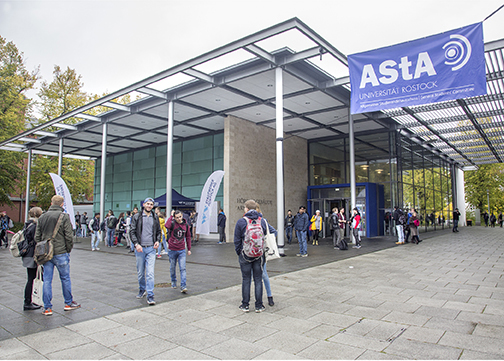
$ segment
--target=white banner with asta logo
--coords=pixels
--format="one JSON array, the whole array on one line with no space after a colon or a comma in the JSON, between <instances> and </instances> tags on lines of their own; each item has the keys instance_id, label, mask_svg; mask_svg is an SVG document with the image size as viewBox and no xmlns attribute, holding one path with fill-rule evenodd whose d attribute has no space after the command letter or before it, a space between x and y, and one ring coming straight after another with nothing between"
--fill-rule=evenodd
<instances>
[{"instance_id":1,"label":"white banner with asta logo","mask_svg":"<svg viewBox=\"0 0 504 361\"><path fill-rule=\"evenodd\" d=\"M71 195L66 184L63 179L59 176L53 173L49 173L53 181L56 194L61 196L64 198L64 202L63 207L65 212L69 214L73 229L76 229L75 220L74 209L72 200Z\"/></svg>"},{"instance_id":2,"label":"white banner with asta logo","mask_svg":"<svg viewBox=\"0 0 504 361\"><path fill-rule=\"evenodd\" d=\"M210 219L211 205L214 201L224 175L224 171L214 171L208 178L204 186L202 191L198 209L198 216L197 220L196 229L198 234L208 235L210 232Z\"/></svg>"}]
</instances>

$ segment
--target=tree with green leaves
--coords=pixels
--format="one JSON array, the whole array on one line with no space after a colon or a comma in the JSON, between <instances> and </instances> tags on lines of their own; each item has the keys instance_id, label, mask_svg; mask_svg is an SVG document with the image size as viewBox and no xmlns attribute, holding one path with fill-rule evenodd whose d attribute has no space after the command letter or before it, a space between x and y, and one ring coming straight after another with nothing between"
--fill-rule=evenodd
<instances>
[{"instance_id":1,"label":"tree with green leaves","mask_svg":"<svg viewBox=\"0 0 504 361\"><path fill-rule=\"evenodd\" d=\"M25 118L30 114L30 99L26 97L26 92L33 88L38 78L38 68L30 72L26 68L23 53L18 50L14 43L8 41L0 35L0 141L7 139L20 133L25 130ZM0 204L13 204L8 196L18 190L18 182L13 180L22 179L25 154L11 151L0 150Z\"/></svg>"},{"instance_id":2,"label":"tree with green leaves","mask_svg":"<svg viewBox=\"0 0 504 361\"><path fill-rule=\"evenodd\" d=\"M38 94L40 101L39 105L41 117L40 123L53 119L87 103L90 97L82 90L83 84L81 78L74 69L69 68L62 70L59 66L55 66L53 72L53 78L52 82L43 81ZM62 165L62 177L68 186L73 202L88 198L93 193L94 173L94 162L90 160L82 160L63 158ZM58 157L54 156L38 155L33 158L31 182L31 189L36 193L38 204L43 208L49 207L51 198L54 194L54 187L49 173L57 173L58 167ZM80 120L71 117L63 122L73 124Z\"/></svg>"},{"instance_id":3,"label":"tree with green leaves","mask_svg":"<svg viewBox=\"0 0 504 361\"><path fill-rule=\"evenodd\" d=\"M504 164L498 163L493 164L488 164L480 165L477 170L467 171L464 173L465 177L465 189L466 201L483 212L488 210L488 197L490 200L490 211L496 213L504 211L504 199L503 195L504 187Z\"/></svg>"}]
</instances>

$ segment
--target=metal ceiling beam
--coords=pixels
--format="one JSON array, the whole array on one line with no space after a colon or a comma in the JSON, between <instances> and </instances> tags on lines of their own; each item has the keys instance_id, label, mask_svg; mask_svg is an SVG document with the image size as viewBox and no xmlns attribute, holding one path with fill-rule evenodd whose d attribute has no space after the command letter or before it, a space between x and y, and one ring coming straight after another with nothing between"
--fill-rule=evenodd
<instances>
[{"instance_id":1,"label":"metal ceiling beam","mask_svg":"<svg viewBox=\"0 0 504 361\"><path fill-rule=\"evenodd\" d=\"M215 84L215 82L214 77L211 76L203 72L196 70L192 68L190 68L183 71L181 72L194 78L202 80L208 83Z\"/></svg>"},{"instance_id":2,"label":"metal ceiling beam","mask_svg":"<svg viewBox=\"0 0 504 361\"><path fill-rule=\"evenodd\" d=\"M128 106L114 102L108 101L103 103L100 105L107 107L118 110L127 112L131 112L131 108Z\"/></svg>"},{"instance_id":3,"label":"metal ceiling beam","mask_svg":"<svg viewBox=\"0 0 504 361\"><path fill-rule=\"evenodd\" d=\"M497 153L493 145L488 138L487 135L473 115L469 108L464 100L465 99L458 99L457 101L469 119L473 124L476 130L477 130L481 137L485 142L490 150L498 161L500 163L502 163L502 159L500 157Z\"/></svg>"},{"instance_id":4,"label":"metal ceiling beam","mask_svg":"<svg viewBox=\"0 0 504 361\"><path fill-rule=\"evenodd\" d=\"M167 100L167 94L157 90L147 87L143 87L136 90L138 92L149 95L155 97Z\"/></svg>"},{"instance_id":5,"label":"metal ceiling beam","mask_svg":"<svg viewBox=\"0 0 504 361\"><path fill-rule=\"evenodd\" d=\"M319 46L315 46L317 47L310 48L299 52L297 52L282 59L278 61L278 65L285 65L290 64L324 54L325 52L323 48Z\"/></svg>"},{"instance_id":6,"label":"metal ceiling beam","mask_svg":"<svg viewBox=\"0 0 504 361\"><path fill-rule=\"evenodd\" d=\"M74 116L77 118L93 121L100 122L102 121L102 118L96 116L83 113L81 113Z\"/></svg>"},{"instance_id":7,"label":"metal ceiling beam","mask_svg":"<svg viewBox=\"0 0 504 361\"><path fill-rule=\"evenodd\" d=\"M270 53L266 51L258 46L254 44L250 44L250 45L244 47L245 50L258 57L266 61L271 64L276 66L276 64L275 57Z\"/></svg>"},{"instance_id":8,"label":"metal ceiling beam","mask_svg":"<svg viewBox=\"0 0 504 361\"><path fill-rule=\"evenodd\" d=\"M402 109L408 114L414 118L421 124L428 128L433 134L437 136L443 141L447 144L458 153L471 164L476 165L470 159L447 140L444 136L440 134L433 128L431 126L416 115L415 112L408 108L404 107Z\"/></svg>"}]
</instances>

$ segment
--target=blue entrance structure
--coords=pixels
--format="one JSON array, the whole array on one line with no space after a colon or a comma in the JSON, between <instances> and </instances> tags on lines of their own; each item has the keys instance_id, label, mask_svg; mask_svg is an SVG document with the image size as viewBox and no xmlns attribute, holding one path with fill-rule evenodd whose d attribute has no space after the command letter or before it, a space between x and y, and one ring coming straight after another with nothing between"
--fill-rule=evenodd
<instances>
[{"instance_id":1,"label":"blue entrance structure","mask_svg":"<svg viewBox=\"0 0 504 361\"><path fill-rule=\"evenodd\" d=\"M182 195L173 189L172 190L172 207L195 207L196 201L196 200L189 198L186 197ZM157 207L166 207L166 193L154 199L154 206Z\"/></svg>"},{"instance_id":2,"label":"blue entrance structure","mask_svg":"<svg viewBox=\"0 0 504 361\"><path fill-rule=\"evenodd\" d=\"M374 237L384 235L384 217L385 213L384 204L384 185L376 183L365 182L363 183L356 183L356 203L360 213L363 218L361 231L365 237ZM308 212L310 215L314 214L315 206L324 213L324 218L331 213L332 204L336 204L340 207L344 207L346 216L350 217L351 213L350 204L350 182L343 184L339 184L312 186L307 186L308 206Z\"/></svg>"}]
</instances>

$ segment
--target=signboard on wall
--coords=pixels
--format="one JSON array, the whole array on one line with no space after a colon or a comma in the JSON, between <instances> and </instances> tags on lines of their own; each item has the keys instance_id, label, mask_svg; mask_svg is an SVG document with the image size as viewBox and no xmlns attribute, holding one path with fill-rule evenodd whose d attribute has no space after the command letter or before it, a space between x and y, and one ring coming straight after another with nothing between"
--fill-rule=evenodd
<instances>
[{"instance_id":1,"label":"signboard on wall","mask_svg":"<svg viewBox=\"0 0 504 361\"><path fill-rule=\"evenodd\" d=\"M432 103L482 95L486 94L486 81L484 51L483 30L482 22L472 25L420 39L387 47L348 56L351 88L351 113L353 114Z\"/></svg>"}]
</instances>

